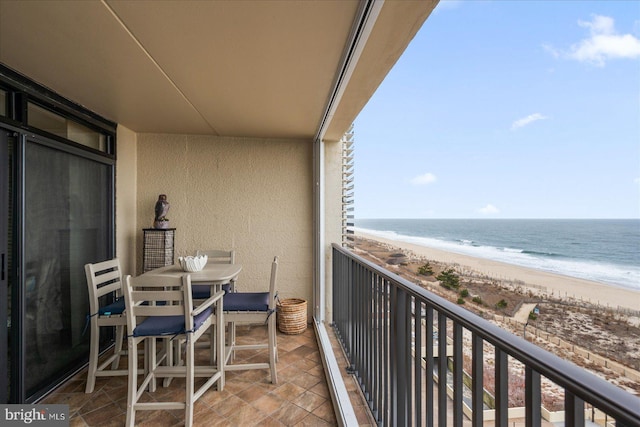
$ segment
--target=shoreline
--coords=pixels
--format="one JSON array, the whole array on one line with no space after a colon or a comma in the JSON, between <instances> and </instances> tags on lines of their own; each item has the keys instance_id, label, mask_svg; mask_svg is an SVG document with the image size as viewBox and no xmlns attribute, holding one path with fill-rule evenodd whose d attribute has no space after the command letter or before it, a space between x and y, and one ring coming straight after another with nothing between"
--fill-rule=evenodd
<instances>
[{"instance_id":1,"label":"shoreline","mask_svg":"<svg viewBox=\"0 0 640 427\"><path fill-rule=\"evenodd\" d=\"M356 230L355 235L363 238L380 242L412 252L418 256L435 261L448 264L457 264L492 278L504 280L514 280L524 282L523 286L533 285L532 290L540 292L540 287L548 293L561 298L569 297L613 308L619 307L632 310L640 310L640 291L635 291L617 286L548 272L492 260L480 258L392 239L388 239Z\"/></svg>"}]
</instances>

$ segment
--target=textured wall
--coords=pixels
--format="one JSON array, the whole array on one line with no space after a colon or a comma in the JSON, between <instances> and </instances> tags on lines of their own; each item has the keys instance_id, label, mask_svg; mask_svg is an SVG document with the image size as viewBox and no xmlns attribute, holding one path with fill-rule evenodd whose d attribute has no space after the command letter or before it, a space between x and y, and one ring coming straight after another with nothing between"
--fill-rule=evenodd
<instances>
[{"instance_id":1,"label":"textured wall","mask_svg":"<svg viewBox=\"0 0 640 427\"><path fill-rule=\"evenodd\" d=\"M137 174L137 159L136 134L123 126L119 125L117 131L116 189L116 255L120 260L123 273L135 275L137 270L136 237L138 228L136 222L136 196Z\"/></svg>"},{"instance_id":2,"label":"textured wall","mask_svg":"<svg viewBox=\"0 0 640 427\"><path fill-rule=\"evenodd\" d=\"M176 228L175 257L194 254L197 249L235 249L237 262L244 267L238 281L240 290L264 290L268 285L270 263L274 255L280 256L278 287L281 298L298 297L307 299L311 308L313 272L312 213L312 141L157 134L137 134L137 269L139 274L142 269L142 229L152 226L155 204L159 194L166 194L171 206L168 215L170 226Z\"/></svg>"},{"instance_id":3,"label":"textured wall","mask_svg":"<svg viewBox=\"0 0 640 427\"><path fill-rule=\"evenodd\" d=\"M325 314L327 322L332 322L332 292L333 287L332 280L332 243L340 243L342 239L342 146L340 142L327 142L325 145L325 253L326 285L325 289L326 309Z\"/></svg>"}]
</instances>

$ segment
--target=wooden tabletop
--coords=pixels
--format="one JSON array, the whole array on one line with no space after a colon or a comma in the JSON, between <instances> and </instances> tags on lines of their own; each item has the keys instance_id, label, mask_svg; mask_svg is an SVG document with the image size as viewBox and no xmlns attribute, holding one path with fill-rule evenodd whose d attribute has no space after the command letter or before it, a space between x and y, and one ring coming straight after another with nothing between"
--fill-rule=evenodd
<instances>
[{"instance_id":1,"label":"wooden tabletop","mask_svg":"<svg viewBox=\"0 0 640 427\"><path fill-rule=\"evenodd\" d=\"M200 272L185 272L180 266L176 264L151 270L138 277L147 277L152 278L153 276L180 277L186 274L190 274L192 283L203 283L221 285L229 283L238 276L242 269L241 264L224 264L208 263Z\"/></svg>"}]
</instances>

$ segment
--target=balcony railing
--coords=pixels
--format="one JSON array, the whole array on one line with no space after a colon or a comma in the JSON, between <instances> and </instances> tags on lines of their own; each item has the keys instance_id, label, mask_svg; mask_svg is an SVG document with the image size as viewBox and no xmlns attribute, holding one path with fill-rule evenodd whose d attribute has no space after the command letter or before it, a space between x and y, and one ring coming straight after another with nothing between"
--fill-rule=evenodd
<instances>
[{"instance_id":1,"label":"balcony railing","mask_svg":"<svg viewBox=\"0 0 640 427\"><path fill-rule=\"evenodd\" d=\"M510 419L508 395L517 391L510 367L516 364L524 369L523 383L516 387L524 390L524 409L516 417L527 426L541 426L544 412L542 378L546 378L561 389L564 426L584 426L586 420L613 426L640 426L640 399L579 367L552 354L460 307L334 244L333 249L333 307L334 327L343 345L353 372L378 423L385 426L425 425L462 426L463 422L479 427L494 417L496 426L506 427ZM494 395L489 399L484 383L488 371L492 371Z\"/></svg>"}]
</instances>

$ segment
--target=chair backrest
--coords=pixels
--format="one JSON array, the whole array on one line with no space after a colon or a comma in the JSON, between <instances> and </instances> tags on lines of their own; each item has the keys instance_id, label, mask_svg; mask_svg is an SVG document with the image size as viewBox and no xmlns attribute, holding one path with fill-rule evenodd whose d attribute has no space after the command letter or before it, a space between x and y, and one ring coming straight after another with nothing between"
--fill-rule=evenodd
<instances>
[{"instance_id":1,"label":"chair backrest","mask_svg":"<svg viewBox=\"0 0 640 427\"><path fill-rule=\"evenodd\" d=\"M193 305L191 285L191 277L188 273L179 277L161 276L148 276L142 275L134 278L130 275L126 276L124 290L128 331L134 331L137 325L137 318L142 317L149 318L163 316L184 316L186 331L193 329L193 316L191 316Z\"/></svg>"},{"instance_id":2,"label":"chair backrest","mask_svg":"<svg viewBox=\"0 0 640 427\"><path fill-rule=\"evenodd\" d=\"M235 264L235 250L228 251L222 250L198 250L196 255L207 255L208 258L207 263L226 264Z\"/></svg>"},{"instance_id":3,"label":"chair backrest","mask_svg":"<svg viewBox=\"0 0 640 427\"><path fill-rule=\"evenodd\" d=\"M278 258L276 255L272 263L270 280L269 293L269 311L274 310L276 306L276 284L278 264Z\"/></svg>"},{"instance_id":4,"label":"chair backrest","mask_svg":"<svg viewBox=\"0 0 640 427\"><path fill-rule=\"evenodd\" d=\"M88 288L90 307L91 313L96 313L100 310L99 298L110 293L115 292L117 297L122 296L122 288L123 288L121 268L118 257L114 259L92 264L85 264L85 271Z\"/></svg>"}]
</instances>

